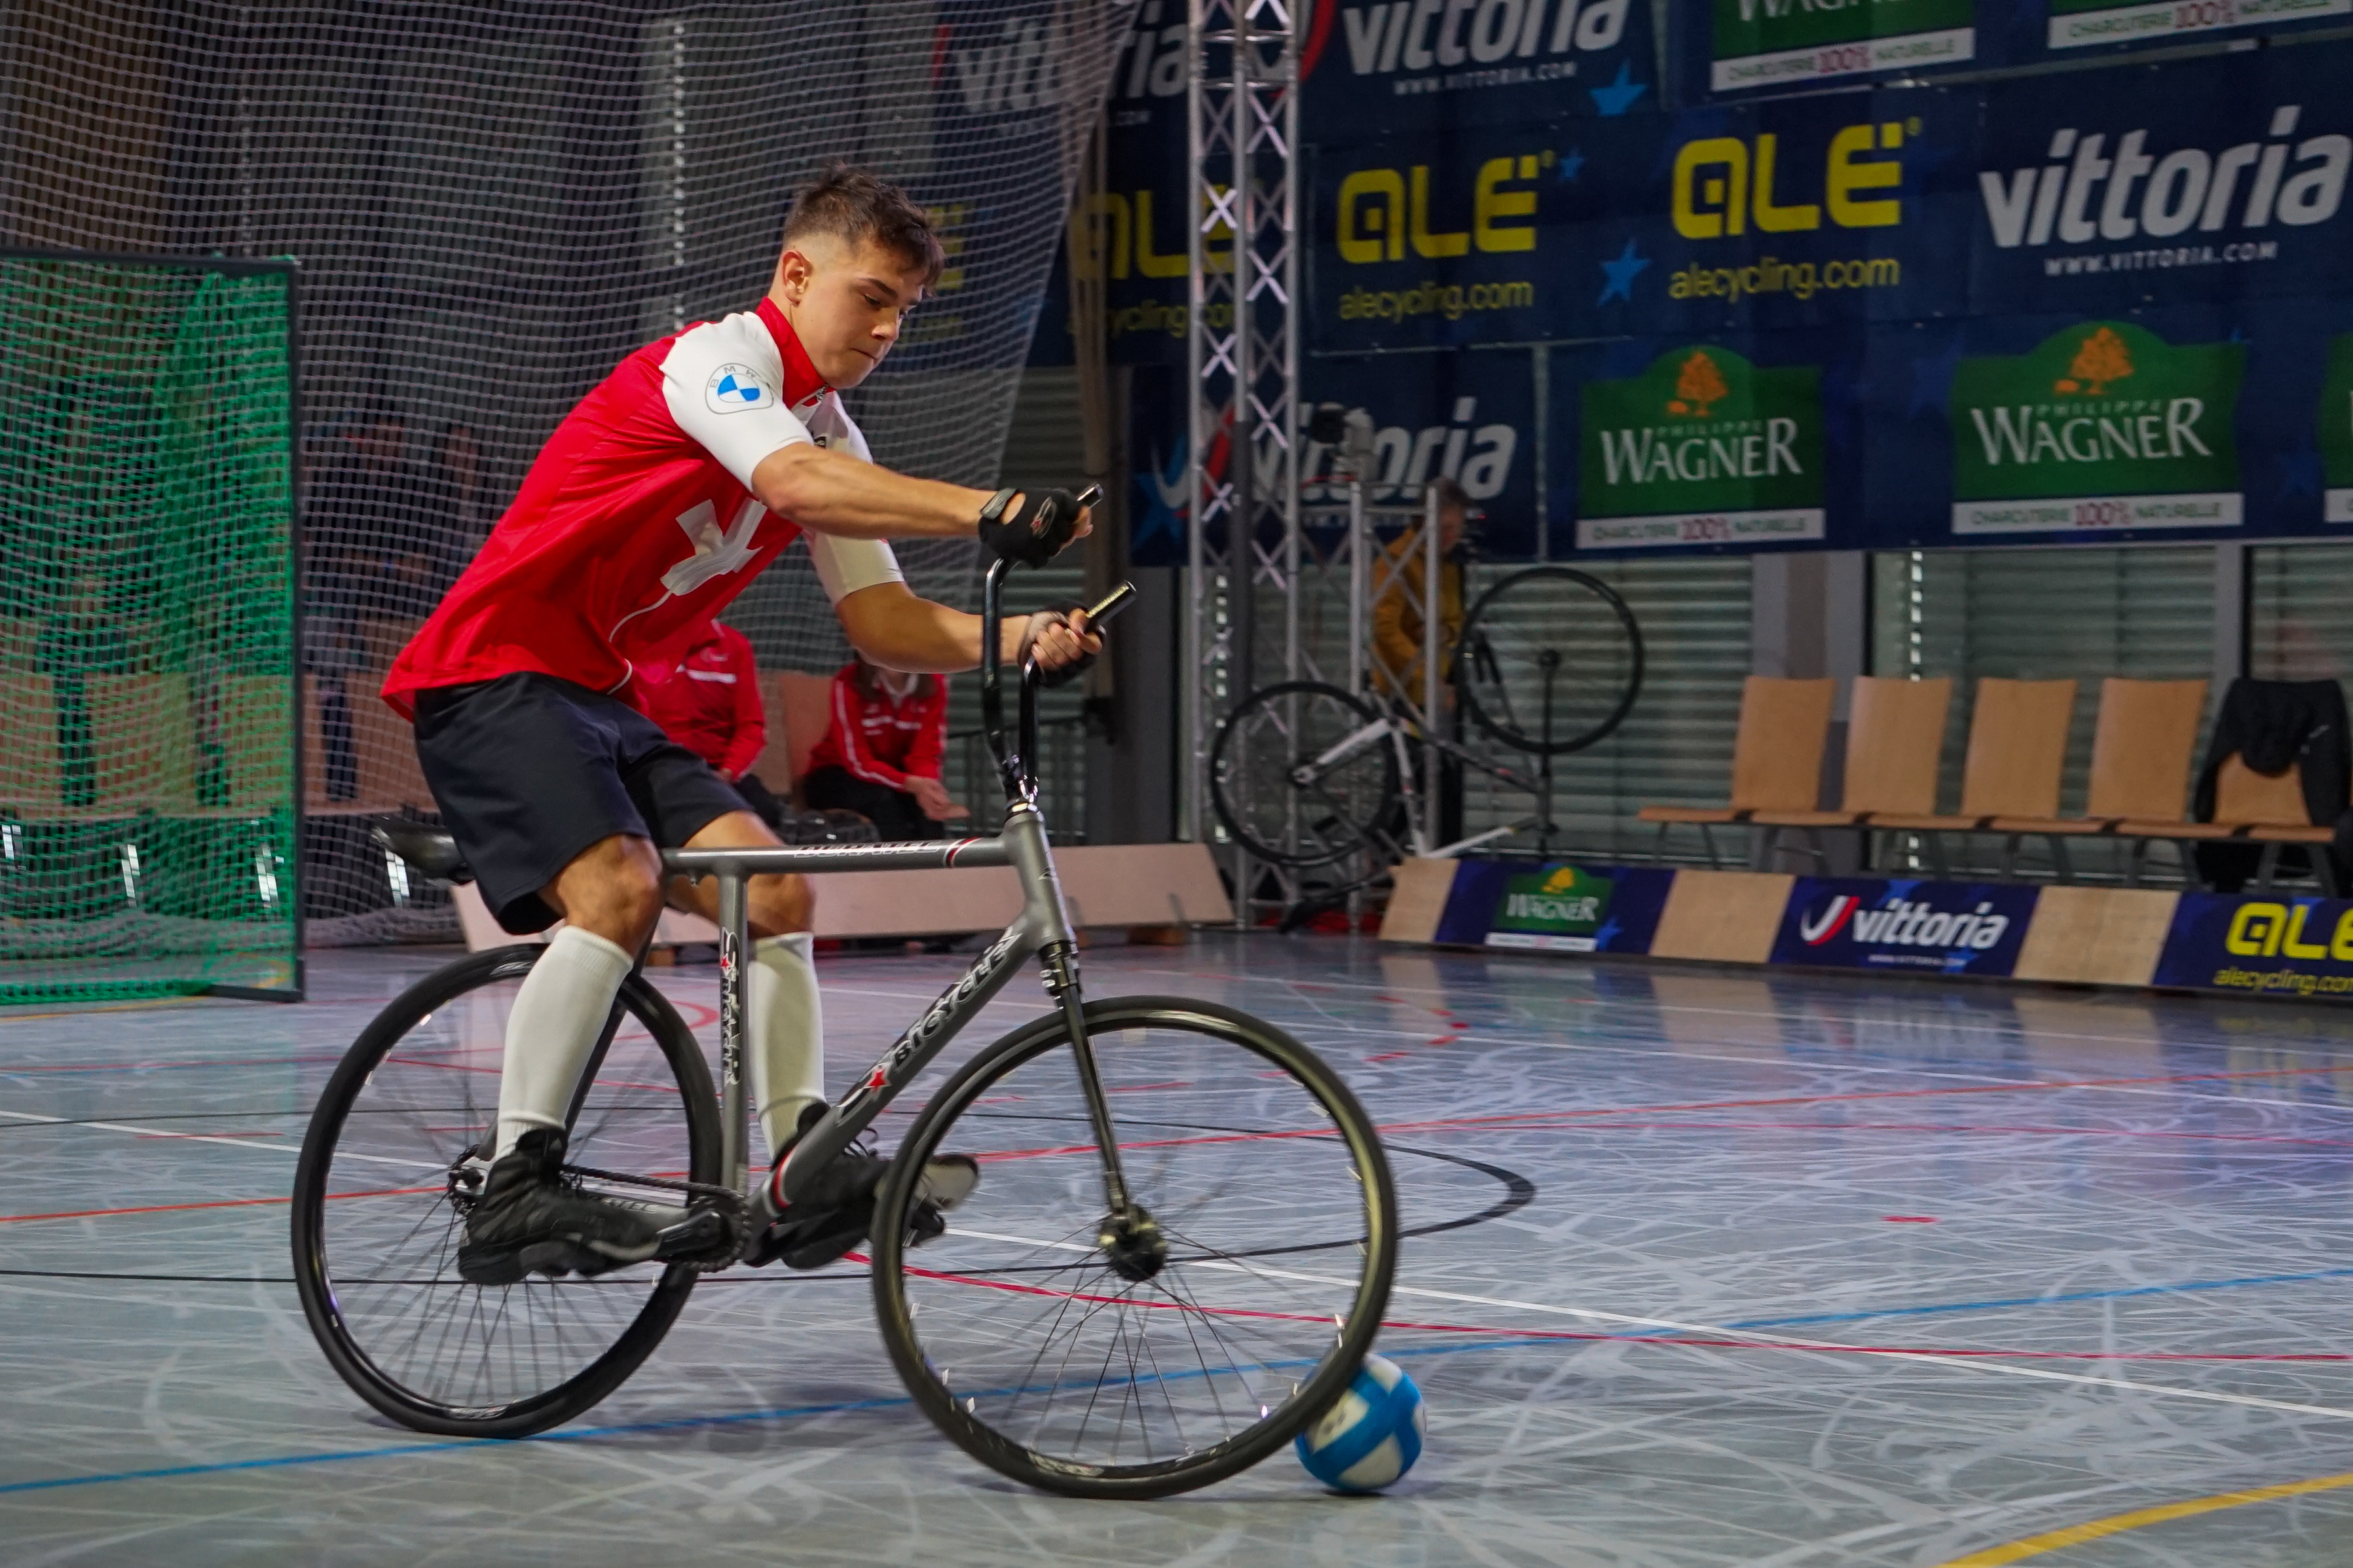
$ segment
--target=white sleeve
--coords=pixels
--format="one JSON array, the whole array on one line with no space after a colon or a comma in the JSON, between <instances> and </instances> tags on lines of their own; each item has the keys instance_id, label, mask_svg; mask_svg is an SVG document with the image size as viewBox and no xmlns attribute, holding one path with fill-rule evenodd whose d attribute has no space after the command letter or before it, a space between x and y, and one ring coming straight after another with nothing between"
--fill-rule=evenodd
<instances>
[{"instance_id":1,"label":"white sleeve","mask_svg":"<svg viewBox=\"0 0 2353 1568\"><path fill-rule=\"evenodd\" d=\"M818 574L830 602L837 604L848 595L880 584L904 581L904 576L889 544L883 541L843 538L805 531Z\"/></svg>"},{"instance_id":2,"label":"white sleeve","mask_svg":"<svg viewBox=\"0 0 2353 1568\"><path fill-rule=\"evenodd\" d=\"M902 571L887 541L840 538L805 529L818 575L830 601L837 604L849 595L882 583L905 581ZM828 397L810 421L828 447L870 463L873 460L860 432L849 416L837 394Z\"/></svg>"},{"instance_id":3,"label":"white sleeve","mask_svg":"<svg viewBox=\"0 0 2353 1568\"><path fill-rule=\"evenodd\" d=\"M775 363L772 343L765 354L746 332L735 329L739 318L702 325L678 338L662 363L665 402L675 423L749 490L754 468L768 455L792 445L812 443L810 432L784 404L781 395L781 367Z\"/></svg>"}]
</instances>

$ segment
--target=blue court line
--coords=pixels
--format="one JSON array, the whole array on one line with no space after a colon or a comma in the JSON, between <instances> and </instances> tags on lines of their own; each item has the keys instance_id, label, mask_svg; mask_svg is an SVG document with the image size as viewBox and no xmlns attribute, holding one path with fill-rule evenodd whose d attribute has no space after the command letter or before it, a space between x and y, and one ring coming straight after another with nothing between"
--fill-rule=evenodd
<instances>
[{"instance_id":1,"label":"blue court line","mask_svg":"<svg viewBox=\"0 0 2353 1568\"><path fill-rule=\"evenodd\" d=\"M152 1468L0 1484L0 1496L138 1480L152 1480L492 1448L510 1444L563 1444L603 1437L801 1418L838 1413L912 1406L911 1397L902 1396L760 1410L717 1415L681 1417L543 1434L517 1439L469 1439ZM1466 1353L1525 1347L1557 1348L1563 1342L1550 1337L1384 1350L1390 1359ZM1176 1373L1168 1380L1189 1379L1207 1373Z\"/></svg>"},{"instance_id":2,"label":"blue court line","mask_svg":"<svg viewBox=\"0 0 2353 1568\"><path fill-rule=\"evenodd\" d=\"M1888 1318L1971 1312L2075 1302L2217 1290L2353 1277L2353 1268L2329 1270L2186 1282L2049 1295L1751 1320L1724 1324L1728 1329L1746 1330L1847 1322Z\"/></svg>"}]
</instances>

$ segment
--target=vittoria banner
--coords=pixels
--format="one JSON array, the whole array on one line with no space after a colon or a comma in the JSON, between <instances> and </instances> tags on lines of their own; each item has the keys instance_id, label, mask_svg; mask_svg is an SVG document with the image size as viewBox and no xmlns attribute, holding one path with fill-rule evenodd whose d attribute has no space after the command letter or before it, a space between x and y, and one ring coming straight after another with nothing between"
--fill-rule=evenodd
<instances>
[{"instance_id":1,"label":"vittoria banner","mask_svg":"<svg viewBox=\"0 0 2353 1568\"><path fill-rule=\"evenodd\" d=\"M1674 874L1667 868L1582 866L1560 862L1466 860L1459 866L1434 941L1441 944L1571 953L1647 952Z\"/></svg>"},{"instance_id":2,"label":"vittoria banner","mask_svg":"<svg viewBox=\"0 0 2353 1568\"><path fill-rule=\"evenodd\" d=\"M2035 906L2037 889L2015 884L1961 884L1867 879L1797 878L1769 961L1777 964L1915 970L1933 973L2005 976L2011 973Z\"/></svg>"}]
</instances>

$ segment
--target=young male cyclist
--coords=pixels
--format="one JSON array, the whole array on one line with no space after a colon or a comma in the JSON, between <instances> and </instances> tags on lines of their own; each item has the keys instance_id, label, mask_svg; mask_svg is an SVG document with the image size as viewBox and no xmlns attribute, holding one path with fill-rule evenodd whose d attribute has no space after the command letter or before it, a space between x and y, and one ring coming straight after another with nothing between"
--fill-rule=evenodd
<instances>
[{"instance_id":1,"label":"young male cyclist","mask_svg":"<svg viewBox=\"0 0 2353 1568\"><path fill-rule=\"evenodd\" d=\"M950 672L980 661L979 619L913 595L883 539L975 536L998 553L1039 563L1091 525L1066 492L986 492L875 467L837 395L869 376L896 342L905 315L940 274L944 255L923 213L902 192L865 171L836 168L797 195L769 290L754 310L690 328L632 353L553 433L491 538L393 665L383 695L411 719L424 775L494 915L519 934L565 922L518 991L506 1030L494 1162L465 1226L458 1268L474 1283L509 1283L534 1271L592 1273L652 1255L655 1223L638 1209L583 1193L560 1179L570 1101L616 995L667 900L712 915L716 886L662 878L659 847L765 847L779 841L703 760L667 738L631 701L633 660L721 609L803 531L848 638L876 663L905 671ZM799 877L761 877L750 882L748 1071L762 1125L776 1163L823 1104L821 1013L810 954L811 893ZM852 1150L828 1165L788 1211L770 1177L759 1259L816 1268L861 1240L884 1162ZM1050 612L1007 629L1005 656L1060 670L1081 664L1101 646L1077 617ZM944 1208L970 1190L977 1167L952 1156L934 1163L929 1192Z\"/></svg>"}]
</instances>

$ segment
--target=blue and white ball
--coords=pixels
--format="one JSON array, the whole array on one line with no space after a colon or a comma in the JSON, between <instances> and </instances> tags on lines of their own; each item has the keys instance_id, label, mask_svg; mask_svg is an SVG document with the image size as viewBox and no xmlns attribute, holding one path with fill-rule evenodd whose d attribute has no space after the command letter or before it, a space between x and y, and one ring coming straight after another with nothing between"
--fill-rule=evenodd
<instances>
[{"instance_id":1,"label":"blue and white ball","mask_svg":"<svg viewBox=\"0 0 2353 1568\"><path fill-rule=\"evenodd\" d=\"M1300 1434L1293 1444L1301 1462L1315 1479L1335 1490L1361 1493L1377 1491L1394 1483L1411 1468L1420 1455L1426 1430L1425 1408L1418 1386L1398 1365L1377 1355L1368 1355L1341 1399L1328 1413Z\"/></svg>"}]
</instances>

